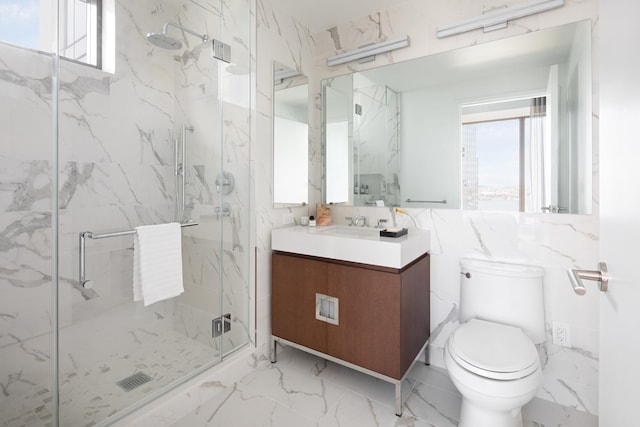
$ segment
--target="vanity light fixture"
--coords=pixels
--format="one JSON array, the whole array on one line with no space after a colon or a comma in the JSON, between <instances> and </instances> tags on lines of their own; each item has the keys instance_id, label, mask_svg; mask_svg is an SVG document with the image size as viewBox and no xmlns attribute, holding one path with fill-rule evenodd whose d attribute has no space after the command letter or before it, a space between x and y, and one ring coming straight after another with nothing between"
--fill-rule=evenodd
<instances>
[{"instance_id":1,"label":"vanity light fixture","mask_svg":"<svg viewBox=\"0 0 640 427\"><path fill-rule=\"evenodd\" d=\"M489 11L479 16L437 29L436 34L437 38L443 38L462 33L482 28L486 32L506 28L509 20L520 18L560 7L564 5L565 0L535 0L515 4L509 7L501 8Z\"/></svg>"},{"instance_id":2,"label":"vanity light fixture","mask_svg":"<svg viewBox=\"0 0 640 427\"><path fill-rule=\"evenodd\" d=\"M333 66L365 58L373 57L377 54L383 53L409 46L409 36L405 36L400 38L391 39L381 42L369 45L347 52L330 57L327 60L327 66Z\"/></svg>"}]
</instances>

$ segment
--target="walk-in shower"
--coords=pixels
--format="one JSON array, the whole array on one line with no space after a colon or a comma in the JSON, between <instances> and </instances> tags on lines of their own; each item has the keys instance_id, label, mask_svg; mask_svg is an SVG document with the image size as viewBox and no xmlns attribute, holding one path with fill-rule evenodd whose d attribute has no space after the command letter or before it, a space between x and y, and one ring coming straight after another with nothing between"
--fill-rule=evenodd
<instances>
[{"instance_id":1,"label":"walk-in shower","mask_svg":"<svg viewBox=\"0 0 640 427\"><path fill-rule=\"evenodd\" d=\"M45 52L51 40L66 40L68 25L48 25L65 12L38 17L42 47L19 43L19 34L8 43L0 39L0 130L9 144L0 144L0 426L74 426L107 425L166 394L170 390L209 370L248 344L253 324L249 319L253 275L250 271L250 141L252 117L252 23L255 1L143 0L139 1L105 0L86 4L104 6L101 55L111 55L112 71L61 58L56 52ZM186 221L181 242L184 293L146 306L133 300L133 232L138 226ZM226 193L216 190L216 177L225 170L236 177L234 192ZM211 56L215 41L234 53L230 65ZM180 56L150 47L150 42L175 49L191 40L197 42ZM164 30L147 38L140 28ZM219 206L229 206L228 215L217 215ZM190 30L206 28L207 36ZM45 2L55 8L58 2Z\"/></svg>"}]
</instances>

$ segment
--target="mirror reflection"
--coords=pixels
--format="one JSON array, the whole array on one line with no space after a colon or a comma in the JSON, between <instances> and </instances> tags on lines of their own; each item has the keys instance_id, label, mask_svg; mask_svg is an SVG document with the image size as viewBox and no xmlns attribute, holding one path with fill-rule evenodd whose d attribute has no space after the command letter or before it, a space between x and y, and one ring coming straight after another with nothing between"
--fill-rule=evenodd
<instances>
[{"instance_id":1,"label":"mirror reflection","mask_svg":"<svg viewBox=\"0 0 640 427\"><path fill-rule=\"evenodd\" d=\"M368 205L586 214L592 213L591 23L584 21L329 79L323 81L325 157L324 201L362 206Z\"/></svg>"},{"instance_id":2,"label":"mirror reflection","mask_svg":"<svg viewBox=\"0 0 640 427\"><path fill-rule=\"evenodd\" d=\"M274 62L274 91L273 95L274 103L273 143L274 179L273 187L274 207L281 207L304 204L308 203L308 82L307 77L294 70Z\"/></svg>"}]
</instances>

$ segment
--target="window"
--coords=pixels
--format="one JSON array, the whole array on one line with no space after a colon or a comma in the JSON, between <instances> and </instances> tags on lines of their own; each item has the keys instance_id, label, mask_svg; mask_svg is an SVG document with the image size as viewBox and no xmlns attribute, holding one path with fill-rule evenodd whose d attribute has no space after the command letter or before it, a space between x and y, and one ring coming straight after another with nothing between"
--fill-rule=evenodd
<instances>
[{"instance_id":1,"label":"window","mask_svg":"<svg viewBox=\"0 0 640 427\"><path fill-rule=\"evenodd\" d=\"M59 0L60 31L58 51L62 57L101 68L102 24L102 0ZM56 19L57 13L54 2L37 0L0 0L0 40L14 45L47 52L51 52L56 49L55 44Z\"/></svg>"},{"instance_id":2,"label":"window","mask_svg":"<svg viewBox=\"0 0 640 427\"><path fill-rule=\"evenodd\" d=\"M69 59L89 64L100 68L101 26L101 0L62 0L60 3L60 41L59 52L61 56Z\"/></svg>"},{"instance_id":3,"label":"window","mask_svg":"<svg viewBox=\"0 0 640 427\"><path fill-rule=\"evenodd\" d=\"M544 155L549 151L545 128L546 111L545 97L467 107L463 107L462 124L463 186L463 208L469 210L487 210L533 212L540 212L547 204L549 193L548 183L549 167Z\"/></svg>"}]
</instances>

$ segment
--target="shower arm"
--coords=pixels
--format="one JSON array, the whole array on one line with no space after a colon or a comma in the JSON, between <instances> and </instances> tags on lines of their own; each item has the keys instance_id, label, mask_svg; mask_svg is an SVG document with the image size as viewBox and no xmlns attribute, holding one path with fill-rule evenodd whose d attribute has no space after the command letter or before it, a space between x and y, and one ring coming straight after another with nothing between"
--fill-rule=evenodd
<instances>
[{"instance_id":1,"label":"shower arm","mask_svg":"<svg viewBox=\"0 0 640 427\"><path fill-rule=\"evenodd\" d=\"M167 35L167 32L168 26L172 26L182 30L192 35L201 39L203 43L206 43L209 39L208 35L206 34L201 34L197 33L190 29L176 23L172 22L168 22L164 24L163 29L163 33Z\"/></svg>"}]
</instances>

